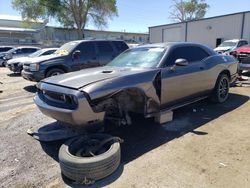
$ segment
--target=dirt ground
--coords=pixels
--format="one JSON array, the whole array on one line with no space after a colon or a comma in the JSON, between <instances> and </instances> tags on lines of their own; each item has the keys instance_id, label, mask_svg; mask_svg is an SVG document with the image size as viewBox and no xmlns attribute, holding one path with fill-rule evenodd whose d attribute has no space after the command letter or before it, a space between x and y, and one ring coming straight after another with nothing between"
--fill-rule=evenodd
<instances>
[{"instance_id":1,"label":"dirt ground","mask_svg":"<svg viewBox=\"0 0 250 188\"><path fill-rule=\"evenodd\" d=\"M113 130L111 134L119 136L126 141L121 145L122 151L122 162L118 170L112 175L95 183L92 187L163 187L250 187L250 104L249 100L250 92L250 81L241 87L231 88L230 99L223 104L213 104L205 100L182 108L174 112L174 121L161 126L144 121L139 121L134 125ZM0 68L0 81L4 83L0 87L4 91L0 95L0 164L0 187L80 187L82 186L63 180L61 175L58 160L58 150L63 141L57 142L40 142L34 139L26 133L28 128L52 127L59 125L56 121L43 115L33 103L33 97L36 90L35 83L26 81L19 75L13 75L5 68Z\"/></svg>"}]
</instances>

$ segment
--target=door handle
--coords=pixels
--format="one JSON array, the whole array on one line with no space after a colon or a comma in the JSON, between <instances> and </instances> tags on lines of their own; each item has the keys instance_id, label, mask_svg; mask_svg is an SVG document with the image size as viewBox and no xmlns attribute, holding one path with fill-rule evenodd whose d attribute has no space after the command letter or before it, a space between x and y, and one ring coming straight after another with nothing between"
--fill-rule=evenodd
<instances>
[{"instance_id":1,"label":"door handle","mask_svg":"<svg viewBox=\"0 0 250 188\"><path fill-rule=\"evenodd\" d=\"M204 70L204 67L200 67L200 70Z\"/></svg>"}]
</instances>

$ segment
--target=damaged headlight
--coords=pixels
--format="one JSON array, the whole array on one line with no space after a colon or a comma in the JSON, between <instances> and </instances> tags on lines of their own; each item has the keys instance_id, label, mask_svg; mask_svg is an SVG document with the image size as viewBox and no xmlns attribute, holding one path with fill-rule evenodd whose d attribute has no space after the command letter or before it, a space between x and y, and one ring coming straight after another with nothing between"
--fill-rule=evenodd
<instances>
[{"instance_id":1,"label":"damaged headlight","mask_svg":"<svg viewBox=\"0 0 250 188\"><path fill-rule=\"evenodd\" d=\"M39 64L35 63L29 65L29 70L32 71L39 71Z\"/></svg>"}]
</instances>

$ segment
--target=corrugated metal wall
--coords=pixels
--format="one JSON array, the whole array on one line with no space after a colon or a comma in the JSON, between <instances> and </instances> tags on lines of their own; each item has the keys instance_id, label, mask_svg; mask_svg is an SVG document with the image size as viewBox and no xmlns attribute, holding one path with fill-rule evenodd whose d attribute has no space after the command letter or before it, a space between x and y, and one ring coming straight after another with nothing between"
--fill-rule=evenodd
<instances>
[{"instance_id":1,"label":"corrugated metal wall","mask_svg":"<svg viewBox=\"0 0 250 188\"><path fill-rule=\"evenodd\" d=\"M181 41L194 42L205 44L213 48L216 47L216 38L222 38L222 40L234 39L238 39L242 38L250 40L250 12L244 12L246 13L241 13L211 18L204 19L195 21L181 23L150 27L149 30L150 42L153 43L162 42L166 42L171 41L169 38L172 35L174 39L172 41L178 41L175 33L172 32L171 28L178 27L180 28L180 37ZM169 35L167 36L167 41L165 36ZM244 21L244 28L243 26Z\"/></svg>"}]
</instances>

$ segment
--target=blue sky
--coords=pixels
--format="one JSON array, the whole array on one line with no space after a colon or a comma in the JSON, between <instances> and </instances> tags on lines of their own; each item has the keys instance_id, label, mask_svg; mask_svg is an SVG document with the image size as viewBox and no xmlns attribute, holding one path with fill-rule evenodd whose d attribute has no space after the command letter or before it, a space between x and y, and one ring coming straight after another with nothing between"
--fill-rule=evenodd
<instances>
[{"instance_id":1,"label":"blue sky","mask_svg":"<svg viewBox=\"0 0 250 188\"><path fill-rule=\"evenodd\" d=\"M118 12L119 16L114 18L108 22L108 27L103 29L107 30L118 31L139 32L147 32L149 26L159 25L163 24L172 23L172 21L169 17L169 13L171 10L172 0L133 0L117 0ZM246 11L250 10L250 0L240 0L237 4L237 1L231 0L207 0L206 2L211 6L207 13L205 17L209 17L238 12ZM11 6L11 0L0 0L0 14L15 15L20 15L17 11L13 10ZM87 28L92 29L98 29L90 23L87 26ZM56 23L52 22L49 24L52 25Z\"/></svg>"}]
</instances>

